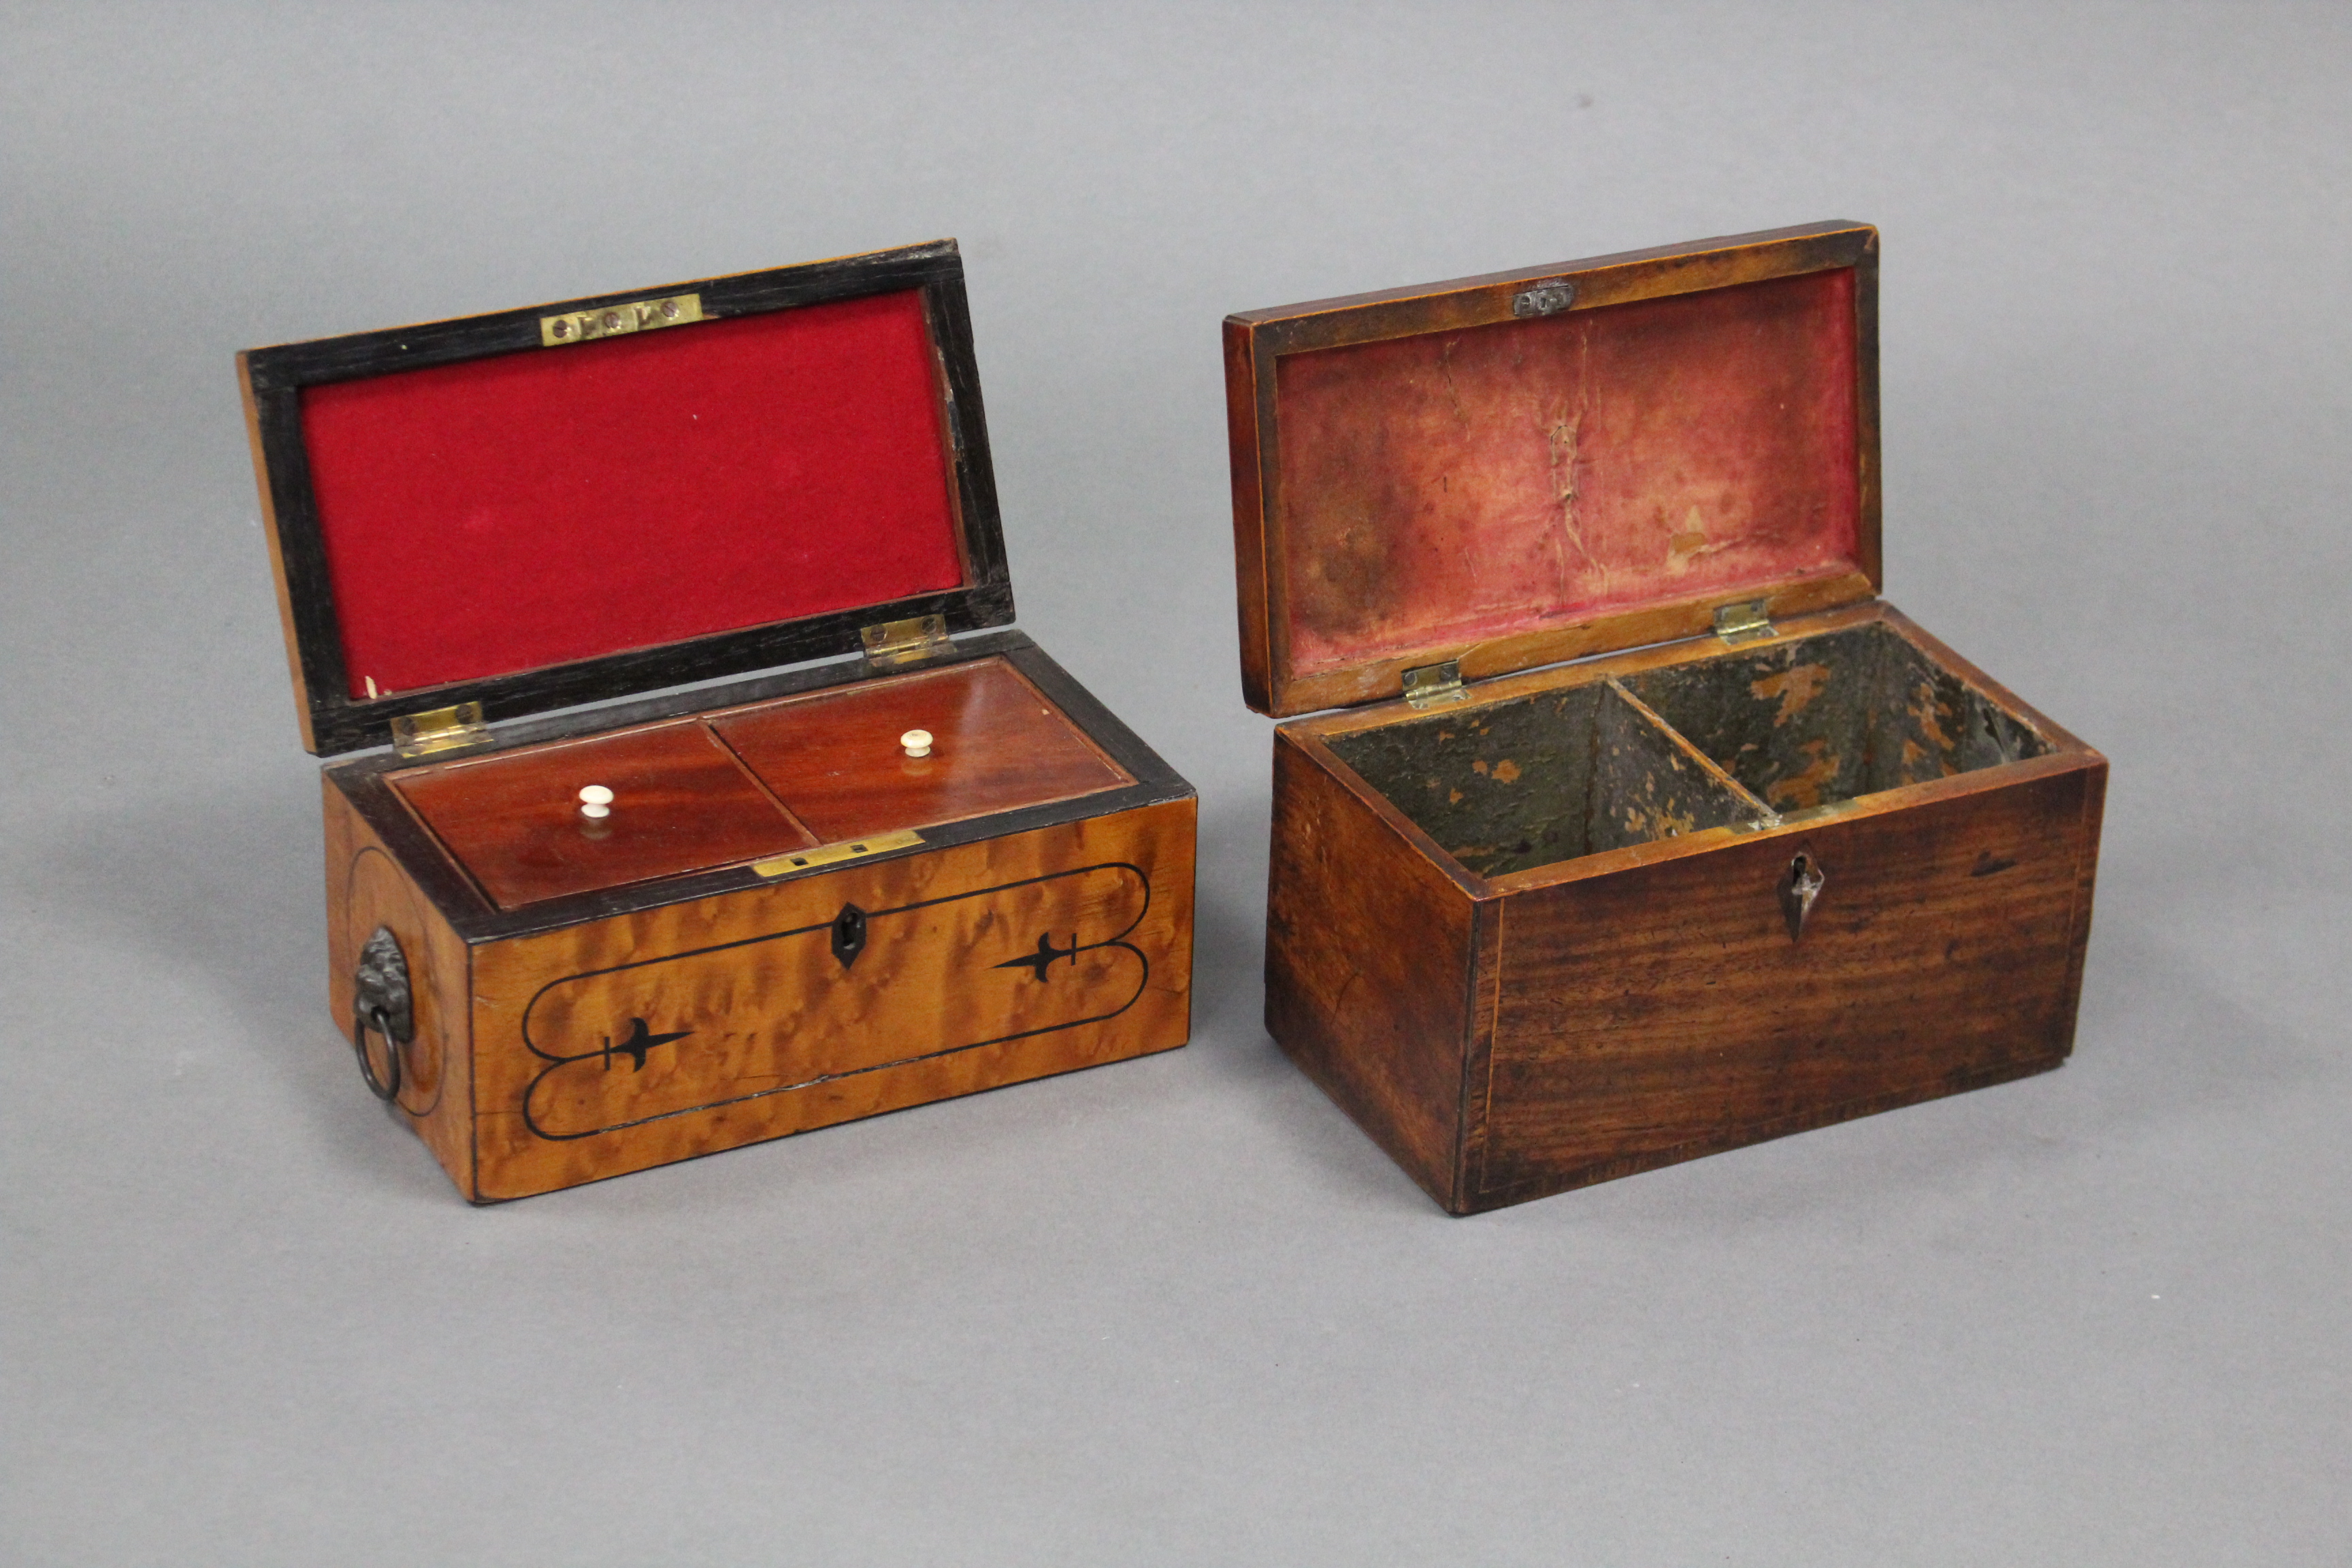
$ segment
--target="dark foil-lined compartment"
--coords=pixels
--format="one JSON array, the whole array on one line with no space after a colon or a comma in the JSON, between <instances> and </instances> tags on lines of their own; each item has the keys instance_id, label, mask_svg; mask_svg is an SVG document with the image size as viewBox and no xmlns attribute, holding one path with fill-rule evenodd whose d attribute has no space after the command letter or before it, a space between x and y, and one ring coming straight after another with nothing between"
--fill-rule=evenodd
<instances>
[{"instance_id":1,"label":"dark foil-lined compartment","mask_svg":"<svg viewBox=\"0 0 2352 1568\"><path fill-rule=\"evenodd\" d=\"M2047 754L2052 745L2028 724L1888 626L1869 624L1614 679L1449 710L1328 739L1329 749L1469 871L1490 879L1711 827L1769 825L1781 816Z\"/></svg>"}]
</instances>

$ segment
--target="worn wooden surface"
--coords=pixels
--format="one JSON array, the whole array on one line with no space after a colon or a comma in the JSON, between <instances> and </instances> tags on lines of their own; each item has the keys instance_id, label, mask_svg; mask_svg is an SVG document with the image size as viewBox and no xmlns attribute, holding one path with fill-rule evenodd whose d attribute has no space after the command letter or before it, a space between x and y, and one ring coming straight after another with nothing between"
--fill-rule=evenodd
<instances>
[{"instance_id":1,"label":"worn wooden surface","mask_svg":"<svg viewBox=\"0 0 2352 1568\"><path fill-rule=\"evenodd\" d=\"M680 721L485 757L432 763L390 775L390 783L498 906L505 908L803 848L817 842L698 721ZM595 784L614 794L609 816L595 820L582 816L579 790Z\"/></svg>"},{"instance_id":2,"label":"worn wooden surface","mask_svg":"<svg viewBox=\"0 0 2352 1568\"><path fill-rule=\"evenodd\" d=\"M2087 906L2081 900L2104 765L1999 784L1913 807L1829 820L1727 843L1711 852L1521 893L1501 904L1500 983L1474 1208L1519 1199L2057 1066L2072 1046L2074 975L2087 935ZM1799 854L1826 878L1799 939L1791 936L1778 893Z\"/></svg>"},{"instance_id":3,"label":"worn wooden surface","mask_svg":"<svg viewBox=\"0 0 2352 1568\"><path fill-rule=\"evenodd\" d=\"M1283 731L1276 741L1265 999L1267 1028L1296 1063L1442 1204L1454 1205L1460 1153L1463 1053L1471 979L1472 899L1371 799Z\"/></svg>"},{"instance_id":4,"label":"worn wooden surface","mask_svg":"<svg viewBox=\"0 0 2352 1568\"><path fill-rule=\"evenodd\" d=\"M1188 799L480 946L475 955L473 1020L480 1201L522 1196L897 1109L1182 1045L1189 1031L1195 802ZM864 914L865 945L846 965L835 954L832 929L847 905Z\"/></svg>"},{"instance_id":5,"label":"worn wooden surface","mask_svg":"<svg viewBox=\"0 0 2352 1568\"><path fill-rule=\"evenodd\" d=\"M1716 605L1759 596L1782 618L1867 598L1877 591L1881 574L1875 231L1861 224L1825 224L1238 314L1225 322L1225 353L1244 689L1251 707L1280 716L1395 696L1402 670L1452 658L1468 678L1488 677L1593 653L1690 636L1707 629ZM1444 637L1335 668L1307 668L1290 646L1296 603L1285 542L1284 464L1276 367L1283 355L1511 322L1514 299L1531 285L1565 280L1575 287L1574 311L1749 284L1838 268L1853 271L1854 447L1852 462L1859 513L1853 558L1843 566L1700 594L1677 593L1671 573L1662 577L1655 600L1571 620L1533 621L1525 630ZM1407 519L1370 515L1363 522L1374 533L1403 527Z\"/></svg>"},{"instance_id":6,"label":"worn wooden surface","mask_svg":"<svg viewBox=\"0 0 2352 1568\"><path fill-rule=\"evenodd\" d=\"M1713 637L1495 681L1465 708L1422 714L1401 703L1298 721L1278 730L1266 1014L1276 1037L1441 1204L1465 1213L2056 1066L2069 1050L2089 925L2106 761L1893 610L1874 602L1798 621L1768 642L1730 649ZM1453 829L1486 849L1465 782L1488 792L1474 804L1488 822L1540 830L1562 815L1543 777L1561 741L1570 752L1601 730L1619 736L1621 765L1659 773L1624 737L1667 738L1685 767L1748 803L1728 826L1664 820L1633 778L1585 784L1584 853L1539 864L1448 851ZM1723 721L1706 738L1789 813L1777 826L1752 795L1627 697L1621 689L1698 692L1697 710ZM1826 879L1795 933L1782 891L1799 856ZM1785 782L1834 751L1858 756L1850 776L1832 770L1800 810Z\"/></svg>"},{"instance_id":7,"label":"worn wooden surface","mask_svg":"<svg viewBox=\"0 0 2352 1568\"><path fill-rule=\"evenodd\" d=\"M1116 787L1132 781L1011 665L1000 658L879 679L852 687L711 716L713 730L824 843L898 827L919 827L1024 807ZM906 756L898 738L915 728L932 734L930 756Z\"/></svg>"}]
</instances>

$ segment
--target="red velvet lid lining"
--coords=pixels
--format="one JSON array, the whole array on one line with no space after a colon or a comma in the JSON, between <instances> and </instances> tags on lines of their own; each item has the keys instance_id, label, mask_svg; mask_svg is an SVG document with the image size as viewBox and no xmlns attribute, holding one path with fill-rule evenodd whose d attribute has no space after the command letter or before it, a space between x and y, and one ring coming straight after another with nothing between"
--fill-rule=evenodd
<instances>
[{"instance_id":1,"label":"red velvet lid lining","mask_svg":"<svg viewBox=\"0 0 2352 1568\"><path fill-rule=\"evenodd\" d=\"M303 388L303 436L353 700L560 664L955 588L966 582L933 349L919 291L910 289Z\"/></svg>"}]
</instances>

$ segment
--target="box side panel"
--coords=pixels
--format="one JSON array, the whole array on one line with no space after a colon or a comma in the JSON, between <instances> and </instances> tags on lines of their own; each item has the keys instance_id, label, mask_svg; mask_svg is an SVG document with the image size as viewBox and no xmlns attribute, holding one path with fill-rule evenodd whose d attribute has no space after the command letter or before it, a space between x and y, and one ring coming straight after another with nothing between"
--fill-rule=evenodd
<instances>
[{"instance_id":1,"label":"box side panel","mask_svg":"<svg viewBox=\"0 0 2352 1568\"><path fill-rule=\"evenodd\" d=\"M1298 1066L1441 1204L1458 1209L1457 1153L1462 1133L1462 1070L1471 975L1474 901L1297 743L1276 732L1266 962L1266 1027Z\"/></svg>"},{"instance_id":2,"label":"box side panel","mask_svg":"<svg viewBox=\"0 0 2352 1568\"><path fill-rule=\"evenodd\" d=\"M323 784L331 1014L348 1047L353 1040L355 975L362 949L378 929L389 930L399 946L410 981L414 1034L401 1050L401 1083L393 1103L467 1196L474 1197L468 950L331 777ZM379 1034L370 1040L380 1081L391 1071ZM366 1092L356 1080L351 1092Z\"/></svg>"},{"instance_id":3,"label":"box side panel","mask_svg":"<svg viewBox=\"0 0 2352 1568\"><path fill-rule=\"evenodd\" d=\"M2103 757L2083 773L2083 795L2077 853L2077 879L2073 905L2070 942L2071 953L2063 1007L2066 1048L2070 1054L2077 1016L2092 918L2098 854L2109 765Z\"/></svg>"},{"instance_id":4,"label":"box side panel","mask_svg":"<svg viewBox=\"0 0 2352 1568\"><path fill-rule=\"evenodd\" d=\"M481 1197L520 1197L908 1106L1180 1046L1188 1038L1196 802L1191 798L619 916L477 949L475 996Z\"/></svg>"},{"instance_id":5,"label":"box side panel","mask_svg":"<svg viewBox=\"0 0 2352 1568\"><path fill-rule=\"evenodd\" d=\"M2069 1051L2096 822L2085 805L2104 777L2102 763L1935 801L1794 825L1699 854L1513 896L1503 906L1501 994L1486 1089L1486 1144L1475 1169L1477 1207L1496 1205L2058 1066ZM1801 872L1822 879L1806 913L1788 889Z\"/></svg>"}]
</instances>

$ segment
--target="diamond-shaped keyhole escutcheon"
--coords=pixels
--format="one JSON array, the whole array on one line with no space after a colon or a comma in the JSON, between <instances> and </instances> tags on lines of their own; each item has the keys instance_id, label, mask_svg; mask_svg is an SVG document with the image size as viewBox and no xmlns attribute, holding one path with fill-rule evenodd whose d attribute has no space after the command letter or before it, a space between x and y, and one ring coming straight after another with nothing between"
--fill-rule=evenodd
<instances>
[{"instance_id":1,"label":"diamond-shaped keyhole escutcheon","mask_svg":"<svg viewBox=\"0 0 2352 1568\"><path fill-rule=\"evenodd\" d=\"M831 924L831 948L834 955L845 969L853 965L865 948L867 937L867 913L854 904L845 904Z\"/></svg>"},{"instance_id":2,"label":"diamond-shaped keyhole escutcheon","mask_svg":"<svg viewBox=\"0 0 2352 1568\"><path fill-rule=\"evenodd\" d=\"M1780 907L1792 942L1801 941L1810 914L1827 879L1817 858L1808 853L1799 853L1794 857L1785 876L1781 879L1779 893Z\"/></svg>"}]
</instances>

